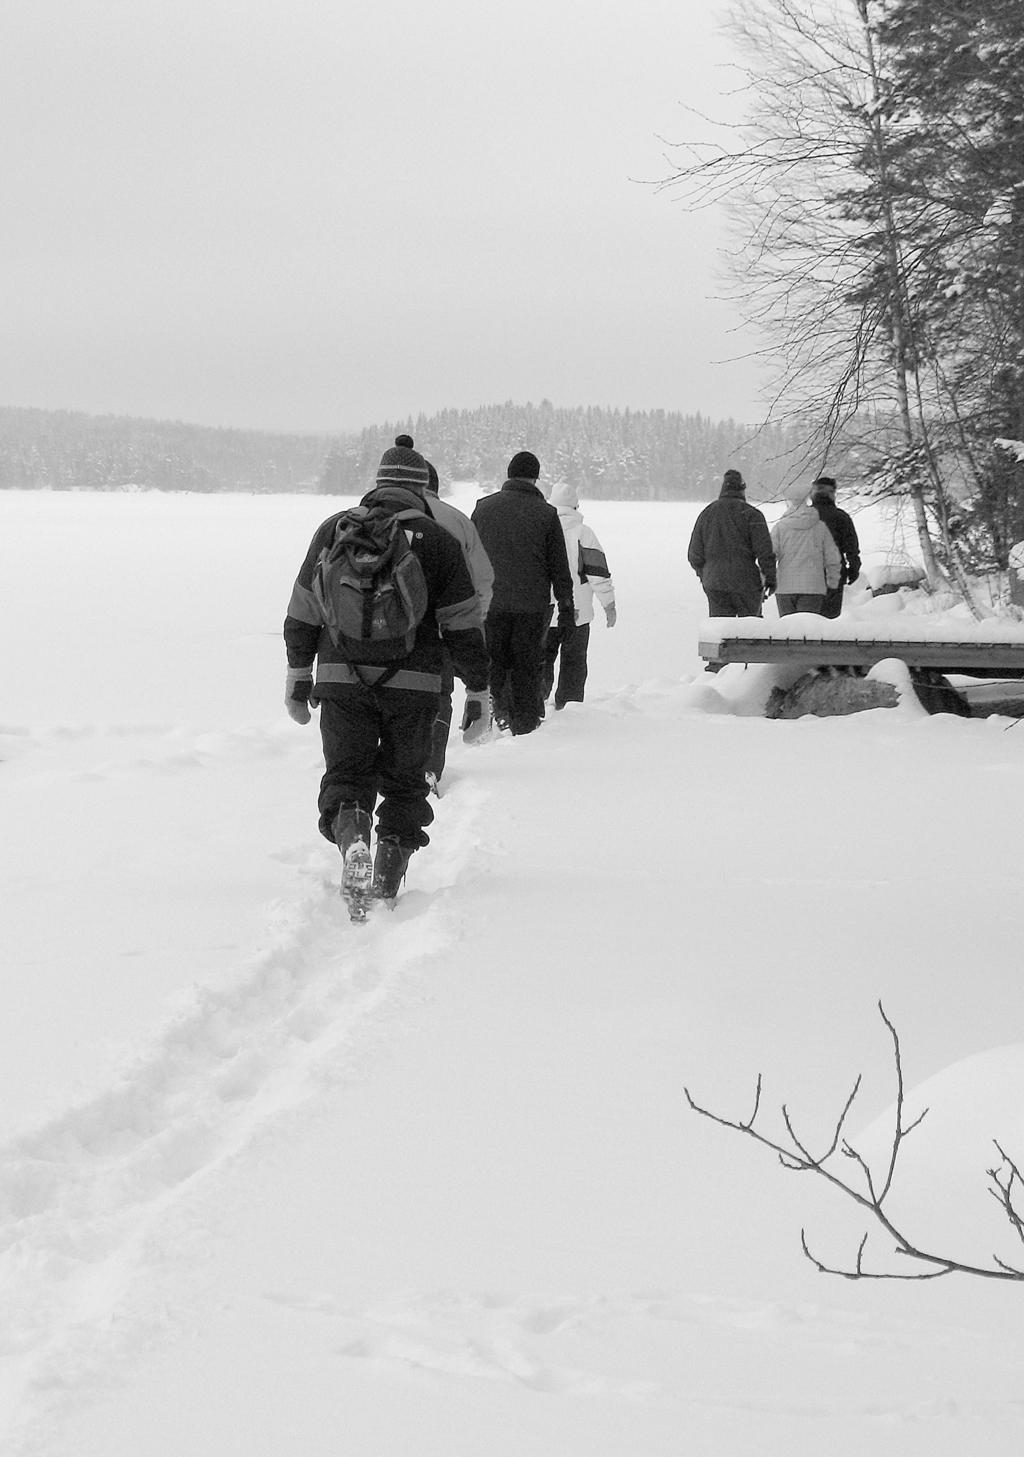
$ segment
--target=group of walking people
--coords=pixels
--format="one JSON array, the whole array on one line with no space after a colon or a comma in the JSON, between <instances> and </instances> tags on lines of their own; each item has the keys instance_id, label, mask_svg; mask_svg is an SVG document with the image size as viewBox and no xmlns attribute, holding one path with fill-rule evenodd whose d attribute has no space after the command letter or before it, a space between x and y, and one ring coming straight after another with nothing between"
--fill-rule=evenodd
<instances>
[{"instance_id":1,"label":"group of walking people","mask_svg":"<svg viewBox=\"0 0 1024 1457\"><path fill-rule=\"evenodd\" d=\"M842 609L844 587L858 580L861 564L858 536L851 516L836 504L836 478L822 474L813 482L810 492L800 483L786 489L787 509L770 530L764 514L746 500L746 485L739 470L726 470L719 497L703 509L695 522L688 549L688 561L701 580L711 617L762 616L762 602L774 593L780 617L801 611L837 619Z\"/></svg>"},{"instance_id":2,"label":"group of walking people","mask_svg":"<svg viewBox=\"0 0 1024 1457\"><path fill-rule=\"evenodd\" d=\"M495 592L484 624L491 661L491 688L495 723L517 735L533 732L545 716L545 703L552 695L556 712L572 702L583 702L588 671L588 648L595 598L601 603L609 628L616 622L615 591L605 554L595 533L582 517L577 490L566 482L554 485L548 502L539 487L540 464L533 452L523 451L509 461L508 478L501 490L478 501L471 518L495 572Z\"/></svg>"},{"instance_id":3,"label":"group of walking people","mask_svg":"<svg viewBox=\"0 0 1024 1457\"><path fill-rule=\"evenodd\" d=\"M293 586L283 630L287 653L286 708L295 722L310 722L310 705L318 705L325 766L318 798L320 832L339 846L346 869L369 847L375 809L377 818L371 894L393 904L413 853L426 844L433 813L430 798L444 771L456 676L466 685L462 727L467 736L494 725L519 737L537 730L552 692L555 710L584 699L589 633L597 598L611 627L616 619L614 586L600 542L583 519L573 487L556 485L548 502L539 486L540 462L530 450L512 456L501 489L479 500L470 517L440 497L437 471L404 434L382 456L373 487L355 509L329 516L315 532ZM324 592L323 563L354 518L367 524L399 521L401 537L388 562L412 554L418 613L397 655L388 662L337 631Z\"/></svg>"},{"instance_id":4,"label":"group of walking people","mask_svg":"<svg viewBox=\"0 0 1024 1457\"><path fill-rule=\"evenodd\" d=\"M325 766L318 797L320 832L339 846L347 868L352 847L360 847L366 866L376 810L376 852L372 862L372 894L393 904L412 854L427 843L433 812L430 799L444 772L456 677L467 690L461 727L466 737L486 737L491 724L518 737L537 730L552 699L555 711L584 699L590 629L599 602L609 628L616 623L615 589L601 542L583 518L575 488L559 482L547 500L539 485L540 461L527 449L511 456L502 488L478 501L470 517L440 497L438 472L404 434L382 455L373 486L357 507L328 517L315 532L293 586L283 630L287 653L286 708L296 722L309 723L311 705L318 705ZM711 616L760 616L764 599L775 593L780 614L811 612L834 618L841 612L844 587L860 575L859 543L852 519L835 503L836 481L827 475L789 492L787 510L770 531L762 512L748 502L742 474L727 469L718 498L700 511L689 542L688 559L701 581ZM325 563L360 526L390 530L387 566L396 573L390 599L377 598L384 570L373 557L361 624L366 631L416 600L397 649L385 655L339 630L325 584Z\"/></svg>"}]
</instances>

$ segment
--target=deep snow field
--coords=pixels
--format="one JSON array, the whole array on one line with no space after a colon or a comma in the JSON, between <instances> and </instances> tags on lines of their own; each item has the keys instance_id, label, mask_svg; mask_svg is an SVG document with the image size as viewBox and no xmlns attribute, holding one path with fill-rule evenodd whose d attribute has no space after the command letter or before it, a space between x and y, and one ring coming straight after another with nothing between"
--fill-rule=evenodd
<instances>
[{"instance_id":1,"label":"deep snow field","mask_svg":"<svg viewBox=\"0 0 1024 1457\"><path fill-rule=\"evenodd\" d=\"M826 1260L849 1268L867 1225L849 1200L689 1110L683 1088L727 1117L748 1117L759 1071L768 1127L785 1101L800 1133L823 1153L858 1072L865 1077L846 1132L884 1162L895 1068L878 1001L899 1030L911 1110L931 1109L905 1148L892 1210L930 1248L965 1259L1024 1261L1024 1250L985 1187L995 1139L1024 1160L1020 857L1024 724L924 715L913 701L849 717L772 723L756 713L758 670L705 674L696 649L705 600L684 556L697 504L582 503L614 570L620 623L592 628L588 696L526 738L452 749L430 847L414 858L399 906L352 927L338 899L339 857L316 833L319 734L286 718L281 624L295 570L331 499L0 493L0 574L5 594L0 749L3 998L0 1037L0 1447L10 1457L829 1457L1010 1457L1024 1446L1024 1288L960 1275L919 1283L851 1282L818 1273L800 1251L800 1228ZM900 527L873 510L857 517L866 545L884 554ZM867 1245L872 1268L895 1264L880 1230Z\"/></svg>"}]
</instances>

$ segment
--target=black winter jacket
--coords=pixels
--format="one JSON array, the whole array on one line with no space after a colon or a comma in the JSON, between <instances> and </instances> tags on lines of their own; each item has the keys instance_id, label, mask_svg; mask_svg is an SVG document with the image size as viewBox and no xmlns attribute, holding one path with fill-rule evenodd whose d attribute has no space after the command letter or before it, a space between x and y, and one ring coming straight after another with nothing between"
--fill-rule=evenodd
<instances>
[{"instance_id":1,"label":"black winter jacket","mask_svg":"<svg viewBox=\"0 0 1024 1457\"><path fill-rule=\"evenodd\" d=\"M490 611L547 612L553 591L560 612L574 618L574 595L564 538L557 511L546 500L534 482L523 479L508 479L499 491L478 501L471 518L494 570L495 578Z\"/></svg>"},{"instance_id":2,"label":"black winter jacket","mask_svg":"<svg viewBox=\"0 0 1024 1457\"><path fill-rule=\"evenodd\" d=\"M762 512L745 501L742 491L723 486L720 497L702 510L694 526L688 549L688 560L706 590L760 595L763 585L774 589L776 585L776 561L766 520Z\"/></svg>"},{"instance_id":3,"label":"black winter jacket","mask_svg":"<svg viewBox=\"0 0 1024 1457\"><path fill-rule=\"evenodd\" d=\"M812 503L820 518L827 527L843 559L841 586L856 581L860 573L861 563L858 535L850 514L837 506L830 497L812 496Z\"/></svg>"},{"instance_id":4,"label":"black winter jacket","mask_svg":"<svg viewBox=\"0 0 1024 1457\"><path fill-rule=\"evenodd\" d=\"M470 691L479 692L487 688L489 664L484 638L478 600L461 548L455 538L428 515L424 498L405 486L375 488L363 498L361 505L385 504L397 511L414 510L424 513L421 518L405 522L411 547L421 562L428 589L428 605L411 650L383 686L439 693L443 664L442 638L450 652L455 670ZM378 666L363 665L358 674L333 645L312 590L313 575L321 550L332 542L340 512L322 522L312 540L293 587L283 628L289 668L311 667L316 658L315 694L319 698L343 697L358 679L370 684L386 670Z\"/></svg>"}]
</instances>

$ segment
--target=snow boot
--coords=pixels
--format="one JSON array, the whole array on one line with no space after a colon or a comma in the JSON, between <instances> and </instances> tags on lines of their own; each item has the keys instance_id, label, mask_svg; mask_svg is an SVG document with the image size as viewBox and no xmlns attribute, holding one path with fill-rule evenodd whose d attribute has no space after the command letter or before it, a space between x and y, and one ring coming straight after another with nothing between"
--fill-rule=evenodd
<instances>
[{"instance_id":1,"label":"snow boot","mask_svg":"<svg viewBox=\"0 0 1024 1457\"><path fill-rule=\"evenodd\" d=\"M414 848L403 846L395 836L386 836L378 840L373 870L373 895L392 908L404 878Z\"/></svg>"},{"instance_id":2,"label":"snow boot","mask_svg":"<svg viewBox=\"0 0 1024 1457\"><path fill-rule=\"evenodd\" d=\"M351 921L365 922L372 891L373 868L369 845L371 830L371 816L354 802L343 802L334 823L334 836L343 858L343 867L341 893L348 908Z\"/></svg>"}]
</instances>

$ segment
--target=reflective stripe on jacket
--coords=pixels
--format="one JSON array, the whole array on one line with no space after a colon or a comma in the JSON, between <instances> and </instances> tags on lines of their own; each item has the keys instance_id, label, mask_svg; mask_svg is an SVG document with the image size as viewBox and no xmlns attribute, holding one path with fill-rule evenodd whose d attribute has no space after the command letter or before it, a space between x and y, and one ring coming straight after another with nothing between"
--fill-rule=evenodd
<instances>
[{"instance_id":1,"label":"reflective stripe on jacket","mask_svg":"<svg viewBox=\"0 0 1024 1457\"><path fill-rule=\"evenodd\" d=\"M614 605L615 593L605 554L595 533L585 521L578 507L555 505L565 540L567 556L573 581L576 622L582 624L593 621L595 592L605 609Z\"/></svg>"},{"instance_id":2,"label":"reflective stripe on jacket","mask_svg":"<svg viewBox=\"0 0 1024 1457\"><path fill-rule=\"evenodd\" d=\"M427 515L424 498L407 487L378 487L362 499L365 505L380 503L398 510L418 509L423 515L405 524L411 547L421 562L428 589L428 606L417 629L412 651L395 665L389 683L433 693L439 692L443 665L442 638L449 650L454 670L472 692L487 688L489 663L477 595L459 543L444 527ZM340 512L321 523L311 542L291 592L284 630L289 668L311 668L316 659L316 696L332 697L351 686L353 665L334 645L312 591L312 578L322 549L332 541ZM361 681L387 674L388 668L355 663Z\"/></svg>"}]
</instances>

